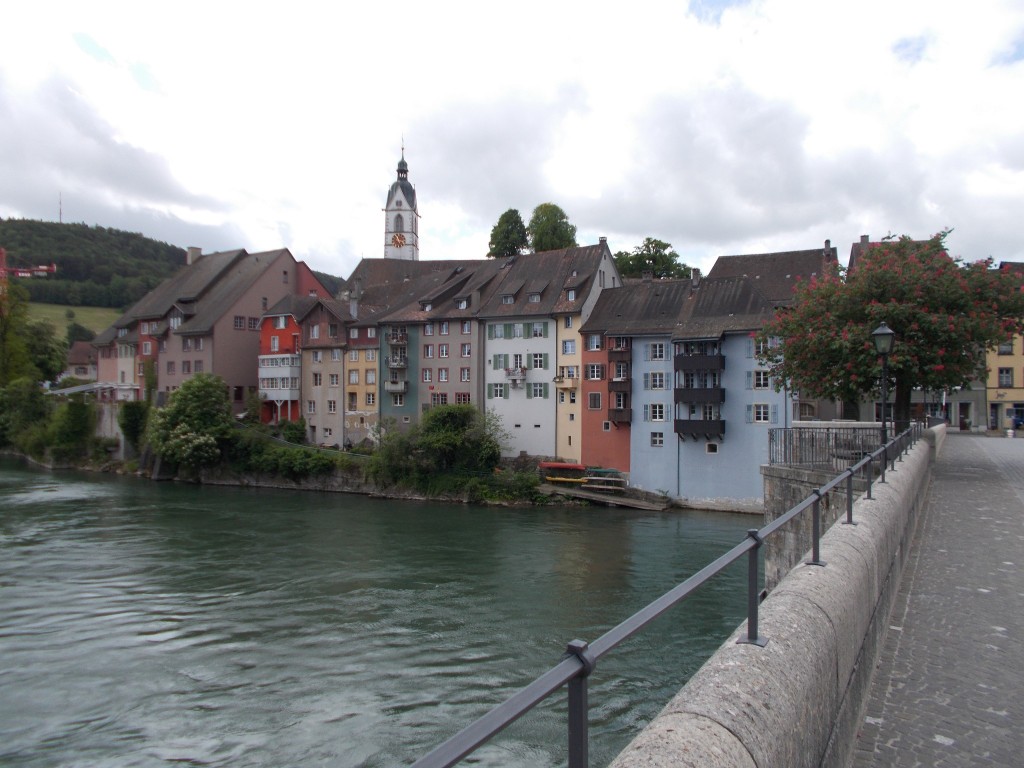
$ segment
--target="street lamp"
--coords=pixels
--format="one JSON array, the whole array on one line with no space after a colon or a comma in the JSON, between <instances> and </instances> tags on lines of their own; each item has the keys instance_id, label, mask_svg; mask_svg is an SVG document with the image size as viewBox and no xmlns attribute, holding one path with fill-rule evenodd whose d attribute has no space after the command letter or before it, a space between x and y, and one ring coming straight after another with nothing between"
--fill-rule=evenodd
<instances>
[{"instance_id":1,"label":"street lamp","mask_svg":"<svg viewBox=\"0 0 1024 768\"><path fill-rule=\"evenodd\" d=\"M872 338L876 351L882 358L881 391L882 400L881 427L882 442L883 446L888 442L886 413L888 392L888 357L892 350L895 333L883 320L881 325L872 332Z\"/></svg>"}]
</instances>

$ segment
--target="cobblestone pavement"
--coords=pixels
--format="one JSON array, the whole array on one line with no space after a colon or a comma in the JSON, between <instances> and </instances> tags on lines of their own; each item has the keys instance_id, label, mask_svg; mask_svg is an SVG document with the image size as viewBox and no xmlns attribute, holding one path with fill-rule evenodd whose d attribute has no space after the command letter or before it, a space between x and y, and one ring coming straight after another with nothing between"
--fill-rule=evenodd
<instances>
[{"instance_id":1,"label":"cobblestone pavement","mask_svg":"<svg viewBox=\"0 0 1024 768\"><path fill-rule=\"evenodd\" d=\"M882 650L850 768L877 768L893 766L1024 766L1024 439L1014 439L950 433L937 461L924 514L921 518Z\"/></svg>"}]
</instances>

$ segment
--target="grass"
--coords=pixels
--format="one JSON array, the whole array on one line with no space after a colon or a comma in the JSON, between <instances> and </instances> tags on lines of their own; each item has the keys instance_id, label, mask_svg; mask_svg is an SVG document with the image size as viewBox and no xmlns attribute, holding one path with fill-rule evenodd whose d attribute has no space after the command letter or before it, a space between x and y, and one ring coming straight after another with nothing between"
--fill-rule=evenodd
<instances>
[{"instance_id":1,"label":"grass","mask_svg":"<svg viewBox=\"0 0 1024 768\"><path fill-rule=\"evenodd\" d=\"M44 320L50 322L58 331L65 330L72 322L76 322L98 334L108 328L121 314L119 310L111 308L60 305L39 303L30 303L28 307L30 318L34 320ZM69 310L73 311L74 317L69 319L67 315Z\"/></svg>"}]
</instances>

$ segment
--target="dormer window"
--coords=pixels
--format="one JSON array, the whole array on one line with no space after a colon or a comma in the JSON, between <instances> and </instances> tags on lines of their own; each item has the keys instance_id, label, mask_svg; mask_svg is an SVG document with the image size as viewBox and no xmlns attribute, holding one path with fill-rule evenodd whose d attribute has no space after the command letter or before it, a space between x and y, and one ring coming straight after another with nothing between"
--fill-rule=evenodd
<instances>
[{"instance_id":1,"label":"dormer window","mask_svg":"<svg viewBox=\"0 0 1024 768\"><path fill-rule=\"evenodd\" d=\"M529 293L528 296L528 303L539 303L541 298L540 293Z\"/></svg>"},{"instance_id":2,"label":"dormer window","mask_svg":"<svg viewBox=\"0 0 1024 768\"><path fill-rule=\"evenodd\" d=\"M431 311L432 309L432 304L430 303L424 303L422 306L422 310L425 311Z\"/></svg>"},{"instance_id":3,"label":"dormer window","mask_svg":"<svg viewBox=\"0 0 1024 768\"><path fill-rule=\"evenodd\" d=\"M455 300L455 305L457 309L467 309L469 301L467 298L461 298Z\"/></svg>"},{"instance_id":4,"label":"dormer window","mask_svg":"<svg viewBox=\"0 0 1024 768\"><path fill-rule=\"evenodd\" d=\"M514 296L510 294L505 294L501 296L502 304L510 305L514 303Z\"/></svg>"},{"instance_id":5,"label":"dormer window","mask_svg":"<svg viewBox=\"0 0 1024 768\"><path fill-rule=\"evenodd\" d=\"M576 289L567 289L567 301L576 301Z\"/></svg>"}]
</instances>

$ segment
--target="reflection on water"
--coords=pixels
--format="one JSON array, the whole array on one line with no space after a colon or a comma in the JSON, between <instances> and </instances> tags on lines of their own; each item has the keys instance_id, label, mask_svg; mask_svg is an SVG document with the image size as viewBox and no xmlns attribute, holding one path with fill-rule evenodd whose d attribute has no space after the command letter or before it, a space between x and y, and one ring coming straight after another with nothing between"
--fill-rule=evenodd
<instances>
[{"instance_id":1,"label":"reflection on water","mask_svg":"<svg viewBox=\"0 0 1024 768\"><path fill-rule=\"evenodd\" d=\"M740 516L591 509L504 509L383 501L350 496L192 487L122 478L44 473L0 462L0 765L142 766L175 763L221 766L379 766L408 764L558 662L567 640L594 639L742 539L750 520ZM590 681L592 765L606 764L743 618L743 573L737 569L604 659ZM564 692L521 719L466 764L551 767L565 763Z\"/></svg>"}]
</instances>

